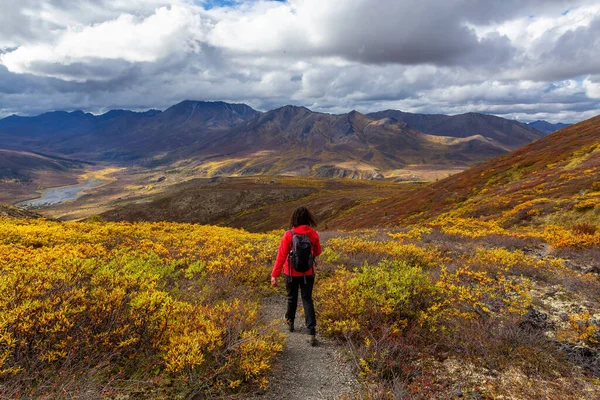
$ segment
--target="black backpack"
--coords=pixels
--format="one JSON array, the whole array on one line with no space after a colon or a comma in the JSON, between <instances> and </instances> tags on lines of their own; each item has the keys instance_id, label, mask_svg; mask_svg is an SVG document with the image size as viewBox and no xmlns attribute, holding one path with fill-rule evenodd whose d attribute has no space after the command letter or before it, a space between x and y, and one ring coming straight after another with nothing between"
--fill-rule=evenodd
<instances>
[{"instance_id":1,"label":"black backpack","mask_svg":"<svg viewBox=\"0 0 600 400\"><path fill-rule=\"evenodd\" d=\"M289 265L296 271L300 273L307 273L313 266L315 261L312 250L312 243L309 237L303 234L296 234L293 229L291 231L293 236L292 241L292 249L289 254Z\"/></svg>"}]
</instances>

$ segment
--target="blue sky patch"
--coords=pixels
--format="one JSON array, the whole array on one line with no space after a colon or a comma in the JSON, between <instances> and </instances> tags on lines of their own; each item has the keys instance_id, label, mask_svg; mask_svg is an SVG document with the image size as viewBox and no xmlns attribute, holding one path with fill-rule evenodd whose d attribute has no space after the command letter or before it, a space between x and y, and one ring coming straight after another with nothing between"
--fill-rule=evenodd
<instances>
[{"instance_id":1,"label":"blue sky patch","mask_svg":"<svg viewBox=\"0 0 600 400\"><path fill-rule=\"evenodd\" d=\"M202 4L206 9L210 9L220 7L233 7L243 3L251 3L257 0L206 0L204 1L198 1L198 3ZM281 2L286 2L286 0L270 0L268 1Z\"/></svg>"}]
</instances>

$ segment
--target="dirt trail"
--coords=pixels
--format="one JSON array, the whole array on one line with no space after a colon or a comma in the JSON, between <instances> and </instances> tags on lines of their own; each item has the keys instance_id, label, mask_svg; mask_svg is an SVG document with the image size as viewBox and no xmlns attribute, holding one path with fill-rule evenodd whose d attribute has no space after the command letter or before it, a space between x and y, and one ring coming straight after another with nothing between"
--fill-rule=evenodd
<instances>
[{"instance_id":1,"label":"dirt trail","mask_svg":"<svg viewBox=\"0 0 600 400\"><path fill-rule=\"evenodd\" d=\"M339 345L318 335L319 343L318 347L311 347L307 342L307 331L303 318L300 314L301 304L296 322L296 330L292 333L288 332L283 320L287 300L281 295L275 295L265 299L263 318L278 323L282 332L285 332L286 338L284 349L278 360L270 377L270 388L265 392L250 398L256 400L332 400L358 392L359 386L350 364L345 358Z\"/></svg>"}]
</instances>

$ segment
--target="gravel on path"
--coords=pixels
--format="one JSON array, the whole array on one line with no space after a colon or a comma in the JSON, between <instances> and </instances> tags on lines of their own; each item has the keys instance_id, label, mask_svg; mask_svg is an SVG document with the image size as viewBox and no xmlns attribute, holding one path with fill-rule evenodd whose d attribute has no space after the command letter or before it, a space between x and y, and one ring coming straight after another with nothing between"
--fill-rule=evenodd
<instances>
[{"instance_id":1,"label":"gravel on path","mask_svg":"<svg viewBox=\"0 0 600 400\"><path fill-rule=\"evenodd\" d=\"M276 363L269 379L271 387L263 393L249 398L255 400L336 400L342 398L358 398L359 386L351 365L343 354L343 348L334 342L318 335L319 345L312 348L307 341L308 333L302 318L297 318L295 332L291 333L287 330L283 317L286 305L286 297L279 295L274 295L264 300L263 306L263 318L272 321L276 321L286 336L283 352Z\"/></svg>"}]
</instances>

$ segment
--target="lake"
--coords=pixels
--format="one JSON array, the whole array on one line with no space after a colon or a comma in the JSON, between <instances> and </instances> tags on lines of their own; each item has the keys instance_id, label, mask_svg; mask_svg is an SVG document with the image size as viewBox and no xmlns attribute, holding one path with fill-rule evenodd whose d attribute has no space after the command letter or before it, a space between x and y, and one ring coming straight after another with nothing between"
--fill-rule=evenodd
<instances>
[{"instance_id":1,"label":"lake","mask_svg":"<svg viewBox=\"0 0 600 400\"><path fill-rule=\"evenodd\" d=\"M18 206L25 208L33 208L47 206L64 202L74 200L81 196L83 191L86 189L98 186L106 181L95 179L88 179L86 182L75 185L48 189L44 190L41 197L32 200L28 200L15 204Z\"/></svg>"}]
</instances>

